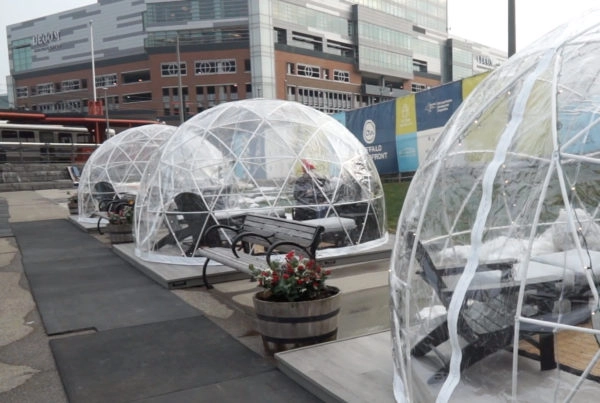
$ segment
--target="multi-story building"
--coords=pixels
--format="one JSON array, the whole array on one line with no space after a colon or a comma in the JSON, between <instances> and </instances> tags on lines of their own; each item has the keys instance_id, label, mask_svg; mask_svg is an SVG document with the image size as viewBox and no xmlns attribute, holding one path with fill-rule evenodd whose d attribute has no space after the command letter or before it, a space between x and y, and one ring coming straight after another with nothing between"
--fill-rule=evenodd
<instances>
[{"instance_id":1,"label":"multi-story building","mask_svg":"<svg viewBox=\"0 0 600 403\"><path fill-rule=\"evenodd\" d=\"M8 26L7 30L11 75L8 79L9 101L13 107L49 113L72 112L88 113L88 103L95 100L106 104L112 116L133 114L176 122L223 102L254 97L294 100L328 113L354 109L490 70L507 58L505 53L466 40L449 37L447 27L447 0L334 0L325 2L312 0L99 0L95 4Z\"/></svg>"}]
</instances>

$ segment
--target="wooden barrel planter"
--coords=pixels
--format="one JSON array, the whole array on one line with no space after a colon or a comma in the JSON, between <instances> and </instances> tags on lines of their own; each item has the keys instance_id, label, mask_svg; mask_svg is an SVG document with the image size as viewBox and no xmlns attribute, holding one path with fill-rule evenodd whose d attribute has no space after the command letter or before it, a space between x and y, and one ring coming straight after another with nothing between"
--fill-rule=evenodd
<instances>
[{"instance_id":1,"label":"wooden barrel planter","mask_svg":"<svg viewBox=\"0 0 600 403\"><path fill-rule=\"evenodd\" d=\"M133 242L133 232L132 224L115 224L109 223L106 227L106 231L109 235L110 240L112 244L125 243L129 243Z\"/></svg>"},{"instance_id":2,"label":"wooden barrel planter","mask_svg":"<svg viewBox=\"0 0 600 403\"><path fill-rule=\"evenodd\" d=\"M258 329L261 334L265 350L269 354L294 348L335 340L337 336L337 325L341 299L341 293L337 287L326 287L335 293L331 296L318 300L295 302L276 302L259 299L260 292L252 296L257 319Z\"/></svg>"}]
</instances>

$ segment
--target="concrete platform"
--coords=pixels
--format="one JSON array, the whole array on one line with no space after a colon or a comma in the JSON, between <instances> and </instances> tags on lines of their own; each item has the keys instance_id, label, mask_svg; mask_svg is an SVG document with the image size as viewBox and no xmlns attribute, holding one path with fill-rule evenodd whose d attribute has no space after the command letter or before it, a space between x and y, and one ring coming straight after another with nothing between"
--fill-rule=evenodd
<instances>
[{"instance_id":1,"label":"concrete platform","mask_svg":"<svg viewBox=\"0 0 600 403\"><path fill-rule=\"evenodd\" d=\"M202 265L204 260L199 258L201 262L197 265L157 263L144 260L136 256L133 242L113 245L113 251L167 289L179 289L205 285L202 279ZM325 258L323 265L334 271L343 270L348 272L360 267L364 262L375 262L388 261L391 255L394 237L390 236L386 244L361 252L343 254ZM212 284L249 278L249 276L230 268L210 261L207 271L208 282ZM89 231L86 226L75 218L70 219L85 231Z\"/></svg>"},{"instance_id":2,"label":"concrete platform","mask_svg":"<svg viewBox=\"0 0 600 403\"><path fill-rule=\"evenodd\" d=\"M81 229L82 231L90 233L98 233L98 218L88 218L84 220L80 220L78 215L68 215L68 219L77 227ZM107 220L100 220L100 229L101 231L107 226L108 222Z\"/></svg>"},{"instance_id":3,"label":"concrete platform","mask_svg":"<svg viewBox=\"0 0 600 403\"><path fill-rule=\"evenodd\" d=\"M327 402L376 402L381 403L394 402L392 383L393 373L391 337L389 331L381 332L292 350L275 354L278 366L284 373L317 396Z\"/></svg>"},{"instance_id":4,"label":"concrete platform","mask_svg":"<svg viewBox=\"0 0 600 403\"><path fill-rule=\"evenodd\" d=\"M279 369L302 386L323 400L329 402L394 402L393 389L393 363L391 334L389 330L288 351L275 354ZM512 392L512 352L500 351L486 358L469 369L463 376L452 396L452 401L479 403L500 403L508 401ZM564 401L578 381L579 377L569 371L557 370L550 374L539 370L539 361L524 357L519 357L519 375L517 379L518 400L526 402L541 402ZM414 359L413 389L416 402L434 402L444 382L429 384L429 379L438 364L433 365L426 359ZM600 387L597 382L585 379L571 400L582 403L597 401L597 394ZM553 382L559 376L562 384L557 388Z\"/></svg>"},{"instance_id":5,"label":"concrete platform","mask_svg":"<svg viewBox=\"0 0 600 403\"><path fill-rule=\"evenodd\" d=\"M112 249L120 256L145 274L164 287L168 289L175 289L195 287L204 285L202 278L202 265L184 265L149 262L135 256L134 243L115 244ZM207 274L208 280L211 284L250 278L245 274L222 265L214 264L207 267Z\"/></svg>"}]
</instances>

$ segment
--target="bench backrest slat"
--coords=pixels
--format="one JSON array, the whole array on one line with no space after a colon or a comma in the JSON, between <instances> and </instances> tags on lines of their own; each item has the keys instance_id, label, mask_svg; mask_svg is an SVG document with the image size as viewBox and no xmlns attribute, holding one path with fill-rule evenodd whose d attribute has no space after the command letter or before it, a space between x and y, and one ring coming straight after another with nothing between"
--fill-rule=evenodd
<instances>
[{"instance_id":1,"label":"bench backrest slat","mask_svg":"<svg viewBox=\"0 0 600 403\"><path fill-rule=\"evenodd\" d=\"M244 238L245 241L266 246L281 241L292 241L304 247L313 253L316 249L320 241L320 235L323 229L321 226L313 224L306 224L302 222L267 216L249 214L246 215L243 223L241 232L253 233L260 236L256 237L249 236ZM294 248L293 247L283 248L290 250ZM267 240L260 237L264 236Z\"/></svg>"}]
</instances>

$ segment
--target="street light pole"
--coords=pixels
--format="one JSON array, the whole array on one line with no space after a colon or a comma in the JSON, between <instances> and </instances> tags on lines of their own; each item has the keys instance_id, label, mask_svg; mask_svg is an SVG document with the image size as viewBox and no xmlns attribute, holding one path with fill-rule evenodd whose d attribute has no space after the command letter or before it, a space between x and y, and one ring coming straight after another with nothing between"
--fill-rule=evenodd
<instances>
[{"instance_id":1,"label":"street light pole","mask_svg":"<svg viewBox=\"0 0 600 403\"><path fill-rule=\"evenodd\" d=\"M184 95L182 89L181 61L180 58L180 49L179 34L180 33L176 32L176 50L178 69L177 68L178 74L178 88L180 103L180 113L179 111L180 119L180 124L183 124L185 120L184 99L183 100Z\"/></svg>"},{"instance_id":2,"label":"street light pole","mask_svg":"<svg viewBox=\"0 0 600 403\"><path fill-rule=\"evenodd\" d=\"M96 79L95 68L94 44L93 29L93 21L91 20L89 21L90 37L90 47L91 53L92 75L93 94L93 98L94 104L97 100L96 83L95 84Z\"/></svg>"},{"instance_id":3,"label":"street light pole","mask_svg":"<svg viewBox=\"0 0 600 403\"><path fill-rule=\"evenodd\" d=\"M106 124L105 135L106 139L108 139L110 131L109 115L108 106L108 99L107 94L108 92L108 88L104 87L103 86L104 94L104 104L105 114Z\"/></svg>"},{"instance_id":4,"label":"street light pole","mask_svg":"<svg viewBox=\"0 0 600 403\"><path fill-rule=\"evenodd\" d=\"M508 57L511 57L516 51L516 35L515 4L515 0L508 0Z\"/></svg>"}]
</instances>

